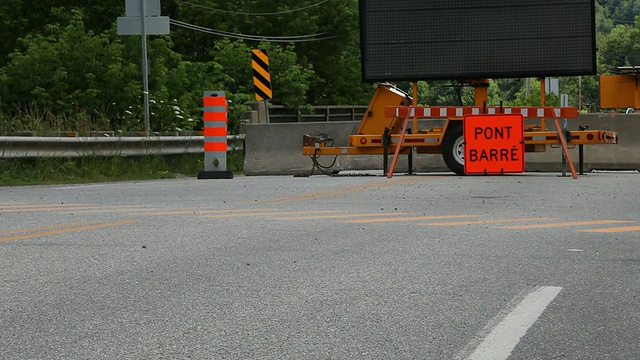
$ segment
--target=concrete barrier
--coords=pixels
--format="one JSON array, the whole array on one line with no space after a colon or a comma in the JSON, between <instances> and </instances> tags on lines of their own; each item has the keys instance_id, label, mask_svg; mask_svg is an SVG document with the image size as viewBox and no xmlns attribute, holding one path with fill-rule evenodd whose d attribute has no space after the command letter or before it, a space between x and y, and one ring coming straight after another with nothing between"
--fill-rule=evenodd
<instances>
[{"instance_id":1,"label":"concrete barrier","mask_svg":"<svg viewBox=\"0 0 640 360\"><path fill-rule=\"evenodd\" d=\"M318 123L250 124L246 125L245 159L244 170L246 175L292 175L308 172L312 169L312 161L306 156L302 155L302 134L315 134L322 132L332 136L336 146L347 146L349 135L354 134L360 122L323 122ZM568 130L577 130L579 125L589 125L590 129L610 130L619 132L619 145L584 145L584 168L586 172L593 169L610 170L640 170L640 114L584 114L575 119L568 119ZM562 170L561 159L561 148L549 148L543 153L526 153L526 171L558 172ZM333 170L382 170L382 156L368 155L355 155L353 156L338 156ZM449 171L440 154L414 154L413 168L419 172L434 172ZM406 156L402 156L398 163L396 172L407 172ZM321 156L318 161L324 165L330 165L333 161L334 156ZM578 157L578 147L569 151L577 167ZM547 129L555 129L552 119L547 121Z\"/></svg>"}]
</instances>

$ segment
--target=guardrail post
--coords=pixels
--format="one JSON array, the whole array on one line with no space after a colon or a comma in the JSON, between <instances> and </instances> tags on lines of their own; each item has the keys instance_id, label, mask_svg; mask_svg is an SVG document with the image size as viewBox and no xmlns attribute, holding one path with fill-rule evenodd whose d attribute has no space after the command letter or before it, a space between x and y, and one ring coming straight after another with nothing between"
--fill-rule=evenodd
<instances>
[{"instance_id":1,"label":"guardrail post","mask_svg":"<svg viewBox=\"0 0 640 360\"><path fill-rule=\"evenodd\" d=\"M234 174L226 169L227 157L227 128L228 120L227 116L228 108L224 91L206 91L203 98L204 112L203 121L204 119L204 171L198 172L197 179L232 179Z\"/></svg>"}]
</instances>

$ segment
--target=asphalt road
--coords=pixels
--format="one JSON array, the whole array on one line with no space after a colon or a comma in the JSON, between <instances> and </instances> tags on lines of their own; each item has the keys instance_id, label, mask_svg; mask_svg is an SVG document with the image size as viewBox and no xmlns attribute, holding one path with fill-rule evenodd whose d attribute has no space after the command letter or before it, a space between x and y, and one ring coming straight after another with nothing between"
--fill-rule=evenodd
<instances>
[{"instance_id":1,"label":"asphalt road","mask_svg":"<svg viewBox=\"0 0 640 360\"><path fill-rule=\"evenodd\" d=\"M640 359L640 174L602 173L585 175L576 180L551 174L530 173L510 176L461 177L450 174L424 174L387 179L381 176L237 177L231 180L182 180L0 188L0 359L563 359Z\"/></svg>"}]
</instances>

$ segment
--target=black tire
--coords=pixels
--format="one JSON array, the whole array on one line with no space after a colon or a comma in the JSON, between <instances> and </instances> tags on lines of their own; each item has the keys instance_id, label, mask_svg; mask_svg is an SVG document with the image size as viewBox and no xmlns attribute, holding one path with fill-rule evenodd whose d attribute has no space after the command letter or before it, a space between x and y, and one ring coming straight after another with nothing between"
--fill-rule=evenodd
<instances>
[{"instance_id":1,"label":"black tire","mask_svg":"<svg viewBox=\"0 0 640 360\"><path fill-rule=\"evenodd\" d=\"M464 168L464 149L463 128L461 122L450 122L450 123L442 142L442 150L443 160L449 169L458 175L465 175Z\"/></svg>"}]
</instances>

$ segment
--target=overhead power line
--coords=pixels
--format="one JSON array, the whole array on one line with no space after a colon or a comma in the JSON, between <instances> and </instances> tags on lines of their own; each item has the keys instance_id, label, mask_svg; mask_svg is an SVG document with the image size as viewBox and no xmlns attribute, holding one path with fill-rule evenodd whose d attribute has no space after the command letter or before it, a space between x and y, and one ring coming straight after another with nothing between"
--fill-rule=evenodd
<instances>
[{"instance_id":1,"label":"overhead power line","mask_svg":"<svg viewBox=\"0 0 640 360\"><path fill-rule=\"evenodd\" d=\"M616 20L615 20L612 20L613 23L618 24L635 24L635 22L633 21Z\"/></svg>"},{"instance_id":2,"label":"overhead power line","mask_svg":"<svg viewBox=\"0 0 640 360\"><path fill-rule=\"evenodd\" d=\"M219 36L254 41L280 42L282 43L320 41L335 38L335 36L325 36L327 32L313 34L294 36L270 36L250 35L230 32L207 28L172 19L170 19L170 24L180 27L192 30Z\"/></svg>"},{"instance_id":3,"label":"overhead power line","mask_svg":"<svg viewBox=\"0 0 640 360\"><path fill-rule=\"evenodd\" d=\"M625 6L615 5L606 5L600 4L601 7L612 8L626 10L636 12L640 12L640 8L629 7Z\"/></svg>"},{"instance_id":4,"label":"overhead power line","mask_svg":"<svg viewBox=\"0 0 640 360\"><path fill-rule=\"evenodd\" d=\"M313 4L304 7L288 10L276 12L265 12L261 13L243 12L232 11L224 10L193 3L187 1L181 0L180 2L184 4L201 8L209 10L214 11L230 14L253 16L277 15L290 13L304 10L320 5L331 0L323 0Z\"/></svg>"}]
</instances>

